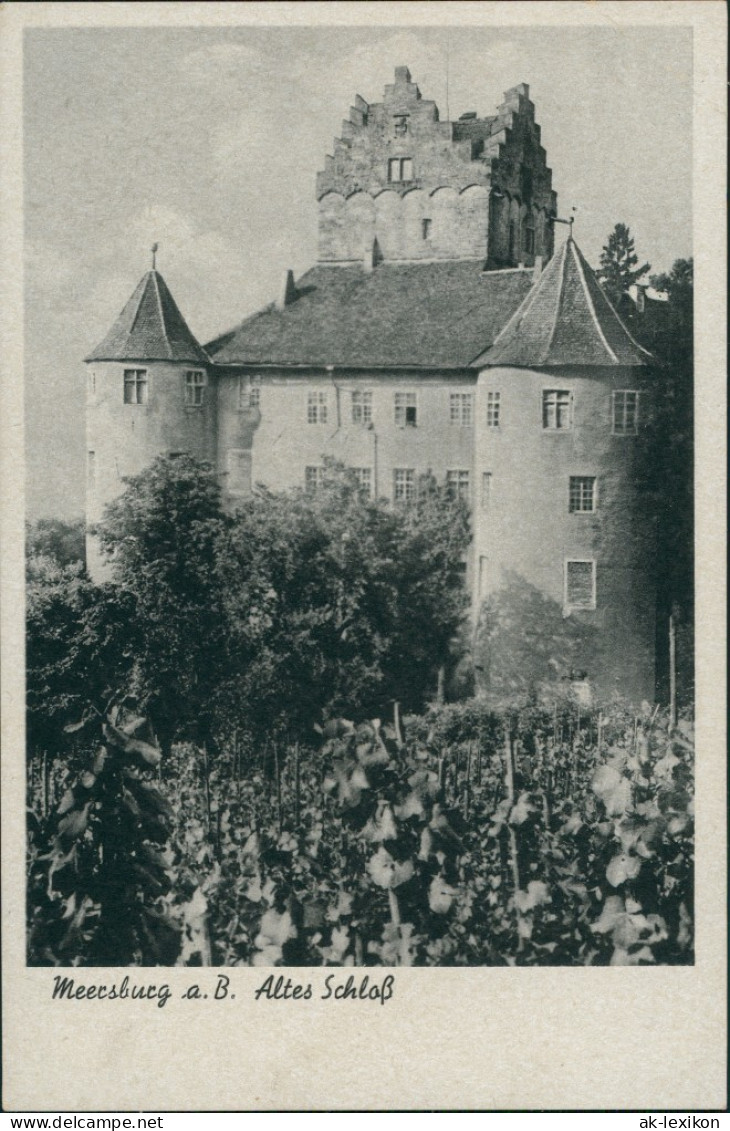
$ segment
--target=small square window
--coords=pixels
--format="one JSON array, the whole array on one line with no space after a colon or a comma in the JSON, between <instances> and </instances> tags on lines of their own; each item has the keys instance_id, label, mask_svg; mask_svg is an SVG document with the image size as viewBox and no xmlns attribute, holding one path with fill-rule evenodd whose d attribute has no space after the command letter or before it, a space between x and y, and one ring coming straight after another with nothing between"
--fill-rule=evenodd
<instances>
[{"instance_id":1,"label":"small square window","mask_svg":"<svg viewBox=\"0 0 730 1131\"><path fill-rule=\"evenodd\" d=\"M327 408L327 394L323 391L318 391L308 393L307 406L307 422L311 424L323 424L327 422L328 415Z\"/></svg>"},{"instance_id":2,"label":"small square window","mask_svg":"<svg viewBox=\"0 0 730 1131\"><path fill-rule=\"evenodd\" d=\"M324 479L324 467L320 466L307 466L305 469L305 491L310 494L316 493L322 486Z\"/></svg>"},{"instance_id":3,"label":"small square window","mask_svg":"<svg viewBox=\"0 0 730 1131\"><path fill-rule=\"evenodd\" d=\"M487 393L486 422L487 426L497 428L500 424L500 392L496 391L491 391Z\"/></svg>"},{"instance_id":4,"label":"small square window","mask_svg":"<svg viewBox=\"0 0 730 1131\"><path fill-rule=\"evenodd\" d=\"M613 433L619 435L634 435L638 433L639 415L639 392L634 390L618 390L613 393Z\"/></svg>"},{"instance_id":5,"label":"small square window","mask_svg":"<svg viewBox=\"0 0 730 1131\"><path fill-rule=\"evenodd\" d=\"M581 476L571 476L569 480L569 513L593 513L596 509L597 498L595 477Z\"/></svg>"},{"instance_id":6,"label":"small square window","mask_svg":"<svg viewBox=\"0 0 730 1131\"><path fill-rule=\"evenodd\" d=\"M185 405L188 407L202 407L204 400L204 391L206 383L206 376L203 370L187 370L185 373Z\"/></svg>"},{"instance_id":7,"label":"small square window","mask_svg":"<svg viewBox=\"0 0 730 1131\"><path fill-rule=\"evenodd\" d=\"M469 471L465 469L447 470L447 478L446 480L448 493L453 500L459 498L469 501L470 491L470 478Z\"/></svg>"},{"instance_id":8,"label":"small square window","mask_svg":"<svg viewBox=\"0 0 730 1131\"><path fill-rule=\"evenodd\" d=\"M146 404L148 396L148 378L146 369L124 369L124 404Z\"/></svg>"},{"instance_id":9,"label":"small square window","mask_svg":"<svg viewBox=\"0 0 730 1131\"><path fill-rule=\"evenodd\" d=\"M394 393L395 425L403 427L407 426L414 427L417 425L417 408L416 393L406 392Z\"/></svg>"},{"instance_id":10,"label":"small square window","mask_svg":"<svg viewBox=\"0 0 730 1131\"><path fill-rule=\"evenodd\" d=\"M543 430L570 430L572 426L572 393L567 390L544 390L542 397L542 414Z\"/></svg>"},{"instance_id":11,"label":"small square window","mask_svg":"<svg viewBox=\"0 0 730 1131\"><path fill-rule=\"evenodd\" d=\"M594 560L567 560L565 566L565 604L568 609L596 609L596 564Z\"/></svg>"},{"instance_id":12,"label":"small square window","mask_svg":"<svg viewBox=\"0 0 730 1131\"><path fill-rule=\"evenodd\" d=\"M414 499L416 494L415 469L396 468L394 471L394 500L397 502L408 502Z\"/></svg>"},{"instance_id":13,"label":"small square window","mask_svg":"<svg viewBox=\"0 0 730 1131\"><path fill-rule=\"evenodd\" d=\"M469 393L452 393L449 400L450 414L450 423L454 425L463 426L471 426L473 421L473 394Z\"/></svg>"},{"instance_id":14,"label":"small square window","mask_svg":"<svg viewBox=\"0 0 730 1131\"><path fill-rule=\"evenodd\" d=\"M413 177L413 163L411 158L407 157L397 157L388 159L388 181L391 183L410 181Z\"/></svg>"},{"instance_id":15,"label":"small square window","mask_svg":"<svg viewBox=\"0 0 730 1131\"><path fill-rule=\"evenodd\" d=\"M356 424L367 425L372 422L372 392L366 391L352 391L352 422Z\"/></svg>"},{"instance_id":16,"label":"small square window","mask_svg":"<svg viewBox=\"0 0 730 1131\"><path fill-rule=\"evenodd\" d=\"M352 468L357 479L360 490L369 497L372 493L372 470L369 466L362 468Z\"/></svg>"}]
</instances>

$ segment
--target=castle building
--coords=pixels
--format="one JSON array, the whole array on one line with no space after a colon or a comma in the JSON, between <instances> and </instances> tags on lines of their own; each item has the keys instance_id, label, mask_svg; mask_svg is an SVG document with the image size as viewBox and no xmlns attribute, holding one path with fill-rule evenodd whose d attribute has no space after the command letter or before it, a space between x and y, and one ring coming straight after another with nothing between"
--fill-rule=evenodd
<instances>
[{"instance_id":1,"label":"castle building","mask_svg":"<svg viewBox=\"0 0 730 1131\"><path fill-rule=\"evenodd\" d=\"M121 476L140 473L158 454L185 451L215 465L229 507L261 482L274 491L294 487L315 491L327 456L354 467L365 490L407 504L422 472L430 471L471 505L473 537L466 567L475 623L485 629L484 688L496 681L501 635L525 643L523 665L535 682L586 675L600 694L621 693L651 699L654 693L653 529L640 491L643 432L649 413L648 354L635 342L601 290L572 236L554 252L557 201L526 84L511 89L492 118L469 114L442 123L435 103L422 98L406 67L399 67L380 104L357 99L317 180L319 261L296 281L288 271L276 301L201 349L156 269L145 275L109 333L87 359L87 522L91 526L122 488ZM88 564L93 576L104 573L93 536L88 537Z\"/></svg>"}]
</instances>

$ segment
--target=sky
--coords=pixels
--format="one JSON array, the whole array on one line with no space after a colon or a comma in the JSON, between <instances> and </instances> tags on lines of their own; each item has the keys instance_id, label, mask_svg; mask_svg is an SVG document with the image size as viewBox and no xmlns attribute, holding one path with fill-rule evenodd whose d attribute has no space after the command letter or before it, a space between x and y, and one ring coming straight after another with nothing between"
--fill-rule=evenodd
<instances>
[{"instance_id":1,"label":"sky","mask_svg":"<svg viewBox=\"0 0 730 1131\"><path fill-rule=\"evenodd\" d=\"M370 102L379 101L396 65L407 65L425 98L435 99L443 117L454 119L467 110L492 115L506 88L528 82L563 217L576 207L575 237L590 263L597 267L602 245L617 222L629 224L639 256L658 273L692 252L692 29L679 27L323 28L73 28L25 31L24 89L27 517L83 515L85 356L101 340L150 264L150 244L159 242L157 263L195 336L204 344L276 297L283 271L304 272L316 259L315 178L357 92Z\"/></svg>"}]
</instances>

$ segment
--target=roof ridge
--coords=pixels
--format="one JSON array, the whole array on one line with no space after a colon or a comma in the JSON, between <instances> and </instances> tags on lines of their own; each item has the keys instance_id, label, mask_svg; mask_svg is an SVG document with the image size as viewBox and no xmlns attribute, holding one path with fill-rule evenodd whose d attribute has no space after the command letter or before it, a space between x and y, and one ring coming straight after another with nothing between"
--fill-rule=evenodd
<instances>
[{"instance_id":1,"label":"roof ridge","mask_svg":"<svg viewBox=\"0 0 730 1131\"><path fill-rule=\"evenodd\" d=\"M133 317L131 321L128 333L131 334L134 330L138 321L146 288L146 279L142 279L142 285L138 286L139 296Z\"/></svg>"},{"instance_id":2,"label":"roof ridge","mask_svg":"<svg viewBox=\"0 0 730 1131\"><path fill-rule=\"evenodd\" d=\"M550 354L557 329L563 299L563 295L565 284L565 270L567 258L567 251L566 249L571 241L568 238L563 245L562 254L559 260L559 283L556 289L557 299L552 325L542 360L546 361Z\"/></svg>"},{"instance_id":3,"label":"roof ridge","mask_svg":"<svg viewBox=\"0 0 730 1131\"><path fill-rule=\"evenodd\" d=\"M649 358L653 358L651 352L644 347L635 339L605 292L596 278L595 281L599 291L603 299L618 322L620 326L635 348ZM582 256L579 248L577 248L579 260Z\"/></svg>"},{"instance_id":4,"label":"roof ridge","mask_svg":"<svg viewBox=\"0 0 730 1131\"><path fill-rule=\"evenodd\" d=\"M163 307L157 272L154 268L150 272L153 281L164 342L167 347L169 356L172 357L172 349L168 327Z\"/></svg>"},{"instance_id":5,"label":"roof ridge","mask_svg":"<svg viewBox=\"0 0 730 1131\"><path fill-rule=\"evenodd\" d=\"M609 344L599 320L595 307L594 302L588 290L588 286L580 256L577 253L576 246L570 238L569 242L573 245L574 250L573 252L587 303L594 323L600 338L604 345L609 355L615 363L618 363L618 358L615 352Z\"/></svg>"}]
</instances>

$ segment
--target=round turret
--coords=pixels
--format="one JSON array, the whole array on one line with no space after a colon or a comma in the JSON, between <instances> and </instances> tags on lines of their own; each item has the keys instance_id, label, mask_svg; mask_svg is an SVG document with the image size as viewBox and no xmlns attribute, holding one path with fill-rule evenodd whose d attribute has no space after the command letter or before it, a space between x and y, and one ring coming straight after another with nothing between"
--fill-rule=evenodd
<instances>
[{"instance_id":1,"label":"round turret","mask_svg":"<svg viewBox=\"0 0 730 1131\"><path fill-rule=\"evenodd\" d=\"M106 337L87 358L87 399L86 403L87 455L86 513L87 531L87 567L94 580L102 580L107 572L92 531L94 524L102 518L105 507L124 490L124 477L140 474L157 456L183 451L201 460L215 460L216 403L209 358L189 329L163 279L154 268L144 276Z\"/></svg>"}]
</instances>

